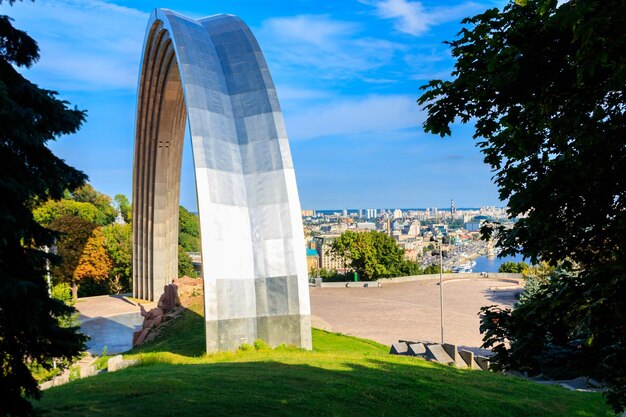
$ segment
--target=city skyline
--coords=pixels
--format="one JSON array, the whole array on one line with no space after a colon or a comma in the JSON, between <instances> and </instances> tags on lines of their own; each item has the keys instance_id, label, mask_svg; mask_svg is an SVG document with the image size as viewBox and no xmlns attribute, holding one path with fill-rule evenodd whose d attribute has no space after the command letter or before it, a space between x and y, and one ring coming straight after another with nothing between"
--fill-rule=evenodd
<instances>
[{"instance_id":1,"label":"city skyline","mask_svg":"<svg viewBox=\"0 0 626 417\"><path fill-rule=\"evenodd\" d=\"M443 41L453 39L463 17L473 15L503 2L364 0L330 4L302 1L284 4L275 0L259 5L238 1L199 5L193 2L164 1L157 6L176 9L196 18L223 12L237 14L247 21L258 38L272 72L282 106L294 161L302 207L322 210L347 207L447 207L452 196L459 207L506 206L499 200L492 176L471 136L471 126L456 126L451 139L444 140L421 132L423 114L415 102L419 95L419 87L432 78L447 78L454 64ZM60 97L88 112L87 122L78 134L63 138L53 146L54 152L89 175L94 187L110 195L121 193L131 197L132 164L138 68L147 17L155 4L147 1L39 1L1 5L0 12L14 17L16 27L25 30L39 42L42 60L25 74L41 87L59 91ZM189 143L186 139L183 161L181 204L195 211L195 191Z\"/></svg>"}]
</instances>

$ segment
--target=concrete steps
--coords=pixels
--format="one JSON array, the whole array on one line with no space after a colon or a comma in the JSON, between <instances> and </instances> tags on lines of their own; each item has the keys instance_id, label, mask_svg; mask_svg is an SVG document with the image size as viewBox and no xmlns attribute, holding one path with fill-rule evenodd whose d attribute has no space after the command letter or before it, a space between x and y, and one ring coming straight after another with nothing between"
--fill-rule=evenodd
<instances>
[{"instance_id":1,"label":"concrete steps","mask_svg":"<svg viewBox=\"0 0 626 417\"><path fill-rule=\"evenodd\" d=\"M85 378L93 376L98 373L94 364L97 359L93 357L88 353L82 358L71 366L71 368L78 368L78 378ZM70 369L66 369L63 373L50 380L39 385L40 390L44 390L56 386L64 385L70 381Z\"/></svg>"},{"instance_id":2,"label":"concrete steps","mask_svg":"<svg viewBox=\"0 0 626 417\"><path fill-rule=\"evenodd\" d=\"M399 355L420 357L427 360L463 369L467 368L475 370L489 370L489 358L482 356L477 356L471 351L464 349L459 349L456 345L444 343L443 345L435 343L421 342L406 340L401 340L391 345L390 354Z\"/></svg>"}]
</instances>

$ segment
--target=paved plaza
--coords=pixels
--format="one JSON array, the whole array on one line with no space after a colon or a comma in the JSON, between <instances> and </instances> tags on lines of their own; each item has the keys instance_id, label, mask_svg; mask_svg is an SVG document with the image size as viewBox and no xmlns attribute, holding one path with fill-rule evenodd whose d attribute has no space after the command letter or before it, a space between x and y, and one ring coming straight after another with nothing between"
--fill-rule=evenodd
<instances>
[{"instance_id":1,"label":"paved plaza","mask_svg":"<svg viewBox=\"0 0 626 417\"><path fill-rule=\"evenodd\" d=\"M119 295L111 296L98 296L77 299L76 307L80 314L81 330L91 338L87 343L87 351L93 354L100 355L105 347L109 354L122 352L131 349L133 332L140 329L143 321L138 304L127 297ZM154 307L157 303L141 302L147 310Z\"/></svg>"},{"instance_id":2,"label":"paved plaza","mask_svg":"<svg viewBox=\"0 0 626 417\"><path fill-rule=\"evenodd\" d=\"M313 326L331 331L367 338L388 345L401 339L440 342L439 284L437 279L432 280L397 283L386 283L381 287L359 288L310 288L310 292ZM446 342L464 346L476 351L482 345L482 338L480 334L478 313L481 306L490 305L511 306L515 301L515 296L522 290L509 282L483 278L479 279L452 279L444 282L444 337ZM80 315L83 331L93 337L88 344L89 351L99 355L105 345L109 353L120 352L131 348L132 332L141 327L142 319L139 314L139 306L130 298L119 296L101 296L80 299L76 305ZM147 311L156 303L145 303Z\"/></svg>"},{"instance_id":3,"label":"paved plaza","mask_svg":"<svg viewBox=\"0 0 626 417\"><path fill-rule=\"evenodd\" d=\"M313 326L325 328L331 331L371 339L389 346L400 339L440 342L440 317L438 280L386 284L379 288L311 288L311 306L314 317ZM482 338L479 331L479 311L482 306L489 305L512 306L521 288L512 288L512 283L489 279L459 279L444 282L444 341L476 350L482 345Z\"/></svg>"}]
</instances>

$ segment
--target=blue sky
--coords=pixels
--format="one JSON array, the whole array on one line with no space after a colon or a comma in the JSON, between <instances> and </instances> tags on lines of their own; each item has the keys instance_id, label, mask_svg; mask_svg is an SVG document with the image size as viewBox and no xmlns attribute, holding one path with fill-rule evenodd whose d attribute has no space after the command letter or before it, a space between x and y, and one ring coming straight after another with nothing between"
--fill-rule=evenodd
<instances>
[{"instance_id":1,"label":"blue sky","mask_svg":"<svg viewBox=\"0 0 626 417\"><path fill-rule=\"evenodd\" d=\"M0 13L13 16L15 26L28 32L40 44L41 60L25 76L44 88L57 90L61 97L89 114L81 132L52 144L55 153L88 174L94 187L112 196L120 192L131 198L132 166L138 70L147 21L154 7L165 7L195 18L221 13L237 14L250 26L264 52L278 91L291 144L302 207L315 209L385 207L448 207L452 198L458 207L502 206L489 169L471 137L471 126L455 126L452 138L441 139L424 133L420 128L425 116L416 103L420 86L434 78L448 78L454 63L443 40L452 40L460 28L460 20L503 2L492 0L463 1L347 0L324 2L309 0L273 1L226 0L222 1L38 0L34 4L27 0L10 7L6 1L0 7ZM195 188L188 140L184 151L181 205L195 209Z\"/></svg>"}]
</instances>

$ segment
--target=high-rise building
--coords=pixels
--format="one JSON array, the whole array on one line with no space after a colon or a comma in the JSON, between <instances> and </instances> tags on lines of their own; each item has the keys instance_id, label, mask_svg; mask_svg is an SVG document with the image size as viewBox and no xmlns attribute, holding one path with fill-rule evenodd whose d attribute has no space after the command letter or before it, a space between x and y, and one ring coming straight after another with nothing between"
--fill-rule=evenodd
<instances>
[{"instance_id":1,"label":"high-rise building","mask_svg":"<svg viewBox=\"0 0 626 417\"><path fill-rule=\"evenodd\" d=\"M451 201L451 220L453 220L454 221L456 217L456 208L455 203L453 198Z\"/></svg>"},{"instance_id":2,"label":"high-rise building","mask_svg":"<svg viewBox=\"0 0 626 417\"><path fill-rule=\"evenodd\" d=\"M366 209L366 215L368 219L376 218L377 216L377 209Z\"/></svg>"}]
</instances>

